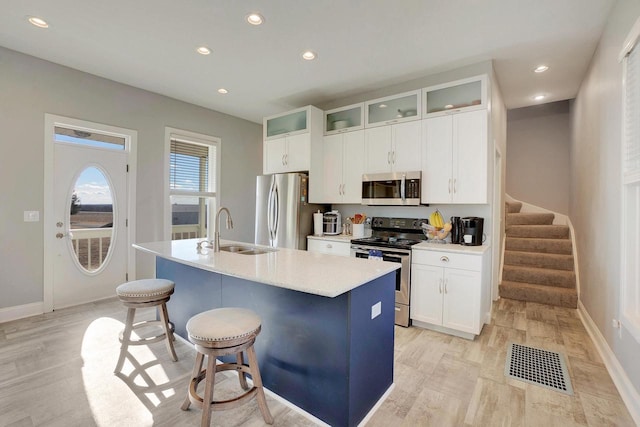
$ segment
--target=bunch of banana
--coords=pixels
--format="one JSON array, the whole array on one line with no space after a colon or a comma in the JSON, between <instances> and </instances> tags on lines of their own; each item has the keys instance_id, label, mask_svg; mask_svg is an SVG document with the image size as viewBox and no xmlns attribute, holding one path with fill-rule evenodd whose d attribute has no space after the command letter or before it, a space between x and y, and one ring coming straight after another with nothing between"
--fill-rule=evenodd
<instances>
[{"instance_id":1,"label":"bunch of banana","mask_svg":"<svg viewBox=\"0 0 640 427\"><path fill-rule=\"evenodd\" d=\"M430 214L429 220L429 224L439 230L443 228L444 228L444 221L441 213L436 209L435 211Z\"/></svg>"}]
</instances>

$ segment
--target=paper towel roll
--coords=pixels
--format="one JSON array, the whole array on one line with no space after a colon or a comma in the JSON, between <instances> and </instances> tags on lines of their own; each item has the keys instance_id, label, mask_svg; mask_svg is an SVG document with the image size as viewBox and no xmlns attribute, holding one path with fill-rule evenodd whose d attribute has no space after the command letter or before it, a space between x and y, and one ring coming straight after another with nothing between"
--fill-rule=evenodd
<instances>
[{"instance_id":1,"label":"paper towel roll","mask_svg":"<svg viewBox=\"0 0 640 427\"><path fill-rule=\"evenodd\" d=\"M323 214L319 212L313 214L314 228L314 235L317 236L322 236L323 234Z\"/></svg>"}]
</instances>

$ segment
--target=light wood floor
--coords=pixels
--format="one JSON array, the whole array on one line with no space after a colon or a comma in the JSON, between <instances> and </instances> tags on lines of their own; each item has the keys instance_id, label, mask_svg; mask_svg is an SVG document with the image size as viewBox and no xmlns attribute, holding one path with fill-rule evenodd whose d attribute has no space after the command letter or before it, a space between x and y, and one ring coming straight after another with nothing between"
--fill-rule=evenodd
<instances>
[{"instance_id":1,"label":"light wood floor","mask_svg":"<svg viewBox=\"0 0 640 427\"><path fill-rule=\"evenodd\" d=\"M415 328L396 328L395 365L395 388L370 421L369 426L596 426L630 426L634 424L581 322L576 311L501 299L494 306L492 323L485 326L480 337L472 341ZM176 340L179 363L170 362L163 343L134 347L120 377L113 374L119 347L117 339L126 311L116 299L75 307L0 325L0 426L197 426L200 421L200 410L194 409L183 413L180 409L194 357L192 346ZM514 342L564 353L566 358L575 394L570 396L507 378L503 375L508 342ZM213 413L213 426L257 426L264 425L256 403L252 402L234 410ZM311 426L311 422L269 396L268 401L276 426ZM239 387L235 374L225 373L216 384L216 397L228 396ZM153 309L149 309L139 318L153 318Z\"/></svg>"}]
</instances>

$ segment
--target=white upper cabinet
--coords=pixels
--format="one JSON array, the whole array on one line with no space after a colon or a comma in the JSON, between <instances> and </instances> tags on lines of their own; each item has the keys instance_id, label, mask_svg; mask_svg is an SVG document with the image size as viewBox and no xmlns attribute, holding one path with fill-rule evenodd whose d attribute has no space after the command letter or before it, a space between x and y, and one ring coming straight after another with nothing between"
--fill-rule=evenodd
<instances>
[{"instance_id":1,"label":"white upper cabinet","mask_svg":"<svg viewBox=\"0 0 640 427\"><path fill-rule=\"evenodd\" d=\"M362 178L364 162L364 131L360 130L343 134L329 135L325 136L323 146L324 156L324 175L323 179L324 193L323 203L347 203L360 204L362 200Z\"/></svg>"},{"instance_id":2,"label":"white upper cabinet","mask_svg":"<svg viewBox=\"0 0 640 427\"><path fill-rule=\"evenodd\" d=\"M487 134L488 118L486 110L473 111L430 118L423 120L425 142L422 163L422 203L456 203L479 204L488 203L487 197L488 181L488 153Z\"/></svg>"},{"instance_id":3,"label":"white upper cabinet","mask_svg":"<svg viewBox=\"0 0 640 427\"><path fill-rule=\"evenodd\" d=\"M282 114L264 118L263 123L263 174L303 171L309 171L312 148L312 144L321 144L322 134L322 111L311 105Z\"/></svg>"},{"instance_id":4,"label":"white upper cabinet","mask_svg":"<svg viewBox=\"0 0 640 427\"><path fill-rule=\"evenodd\" d=\"M327 135L338 133L348 132L365 128L364 127L364 104L362 103L352 105L343 107L341 107L336 109L325 111L324 116L324 134Z\"/></svg>"},{"instance_id":5,"label":"white upper cabinet","mask_svg":"<svg viewBox=\"0 0 640 427\"><path fill-rule=\"evenodd\" d=\"M412 121L410 122L402 123L365 129L365 158L364 173L404 172L421 170L422 125L420 121Z\"/></svg>"},{"instance_id":6,"label":"white upper cabinet","mask_svg":"<svg viewBox=\"0 0 640 427\"><path fill-rule=\"evenodd\" d=\"M421 91L419 90L373 100L365 102L365 127L383 126L407 121L418 120L421 118Z\"/></svg>"},{"instance_id":7,"label":"white upper cabinet","mask_svg":"<svg viewBox=\"0 0 640 427\"><path fill-rule=\"evenodd\" d=\"M423 110L425 118L479 109L486 109L487 105L487 81L486 76L478 76L474 77L429 87L423 89Z\"/></svg>"}]
</instances>

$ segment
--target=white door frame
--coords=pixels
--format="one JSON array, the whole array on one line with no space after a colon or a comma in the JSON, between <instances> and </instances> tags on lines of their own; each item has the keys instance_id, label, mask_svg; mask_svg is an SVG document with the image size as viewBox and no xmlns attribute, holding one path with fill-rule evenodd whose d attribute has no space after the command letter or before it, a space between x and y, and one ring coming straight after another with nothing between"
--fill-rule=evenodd
<instances>
[{"instance_id":1,"label":"white door frame","mask_svg":"<svg viewBox=\"0 0 640 427\"><path fill-rule=\"evenodd\" d=\"M502 264L502 258L503 250L502 246L503 240L503 211L504 207L503 174L503 158L501 150L494 142L495 150L494 158L493 197L493 226L492 249L493 253L492 260L492 287L491 292L493 301L497 300L499 296L499 284L501 280L500 273L500 268Z\"/></svg>"},{"instance_id":2,"label":"white door frame","mask_svg":"<svg viewBox=\"0 0 640 427\"><path fill-rule=\"evenodd\" d=\"M53 213L54 205L54 126L61 126L76 129L124 136L126 140L125 150L129 167L129 174L127 182L127 211L128 225L126 234L128 251L127 256L129 280L134 280L136 276L135 267L135 252L131 245L135 240L136 197L137 131L128 129L45 113L44 140L44 200L43 223L44 246L43 279L43 306L44 312L53 312L53 293L54 289L53 276L53 269L55 258L53 257L55 237L51 230L55 221Z\"/></svg>"}]
</instances>

